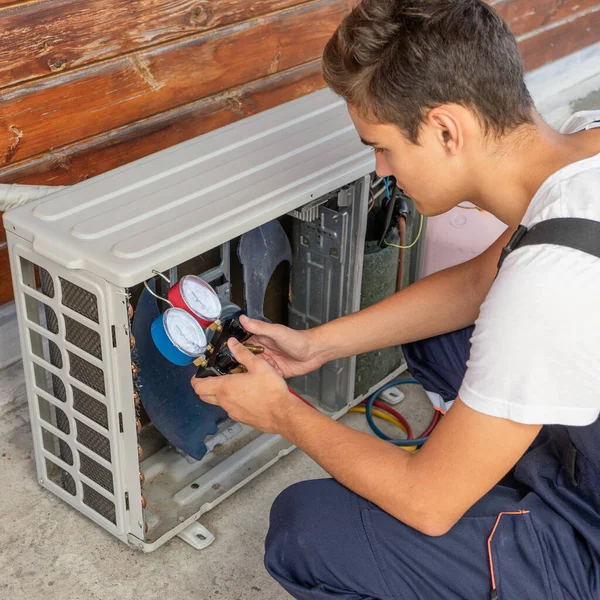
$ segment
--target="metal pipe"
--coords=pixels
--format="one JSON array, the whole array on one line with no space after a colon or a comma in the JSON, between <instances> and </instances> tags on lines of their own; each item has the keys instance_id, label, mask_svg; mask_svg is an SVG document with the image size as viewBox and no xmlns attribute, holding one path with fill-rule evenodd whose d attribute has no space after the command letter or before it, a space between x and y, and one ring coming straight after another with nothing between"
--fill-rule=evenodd
<instances>
[{"instance_id":1,"label":"metal pipe","mask_svg":"<svg viewBox=\"0 0 600 600\"><path fill-rule=\"evenodd\" d=\"M398 220L399 240L399 247L400 245L398 260L397 278L396 287L396 291L400 291L402 288L404 257L405 249L402 247L406 245L406 220L405 215L401 214Z\"/></svg>"}]
</instances>

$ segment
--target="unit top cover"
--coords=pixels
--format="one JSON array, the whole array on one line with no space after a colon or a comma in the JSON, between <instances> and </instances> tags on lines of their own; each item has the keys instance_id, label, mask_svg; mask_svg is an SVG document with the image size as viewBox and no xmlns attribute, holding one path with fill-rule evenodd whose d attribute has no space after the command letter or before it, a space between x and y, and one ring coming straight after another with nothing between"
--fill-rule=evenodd
<instances>
[{"instance_id":1,"label":"unit top cover","mask_svg":"<svg viewBox=\"0 0 600 600\"><path fill-rule=\"evenodd\" d=\"M90 271L116 285L127 287L151 277L153 269L165 270L372 171L374 164L372 151L362 145L349 117L344 103L327 90L322 90L159 152L53 194L43 199L7 212L3 217L6 229L31 242L35 251L68 268Z\"/></svg>"}]
</instances>

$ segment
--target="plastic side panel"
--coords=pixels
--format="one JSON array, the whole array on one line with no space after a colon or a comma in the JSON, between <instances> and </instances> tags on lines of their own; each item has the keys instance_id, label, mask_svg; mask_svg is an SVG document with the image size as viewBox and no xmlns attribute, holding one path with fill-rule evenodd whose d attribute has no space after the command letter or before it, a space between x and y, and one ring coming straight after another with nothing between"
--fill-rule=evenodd
<instances>
[{"instance_id":1,"label":"plastic side panel","mask_svg":"<svg viewBox=\"0 0 600 600\"><path fill-rule=\"evenodd\" d=\"M113 347L112 325L106 283L89 274L69 272L36 254L18 238L9 233L9 247L21 341L38 477L40 483L110 532L123 539L128 531L121 466L123 458L119 427L119 408Z\"/></svg>"}]
</instances>

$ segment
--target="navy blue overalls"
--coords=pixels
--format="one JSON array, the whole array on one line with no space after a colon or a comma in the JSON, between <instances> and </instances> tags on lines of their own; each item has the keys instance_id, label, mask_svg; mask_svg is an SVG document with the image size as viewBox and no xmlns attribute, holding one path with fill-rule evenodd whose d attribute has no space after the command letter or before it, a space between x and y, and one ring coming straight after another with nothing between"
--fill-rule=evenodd
<instances>
[{"instance_id":1,"label":"navy blue overalls","mask_svg":"<svg viewBox=\"0 0 600 600\"><path fill-rule=\"evenodd\" d=\"M600 420L586 427L544 426L529 450L503 480L473 506L445 536L429 537L397 520L331 478L298 483L283 491L273 504L264 560L269 573L294 597L300 600L481 600L497 598L501 600L600 600ZM466 370L472 327L407 345L403 349L412 375L428 390L439 393L447 402L455 399Z\"/></svg>"}]
</instances>

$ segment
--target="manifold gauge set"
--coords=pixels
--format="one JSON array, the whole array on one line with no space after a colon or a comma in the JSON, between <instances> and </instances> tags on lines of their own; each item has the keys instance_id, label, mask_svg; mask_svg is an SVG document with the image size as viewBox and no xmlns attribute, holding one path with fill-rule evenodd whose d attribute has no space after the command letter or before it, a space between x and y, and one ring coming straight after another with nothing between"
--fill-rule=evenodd
<instances>
[{"instance_id":1,"label":"manifold gauge set","mask_svg":"<svg viewBox=\"0 0 600 600\"><path fill-rule=\"evenodd\" d=\"M204 377L244 372L245 368L235 361L226 344L228 338L234 337L244 344L251 336L241 326L239 318L243 311L237 307L228 307L225 312L229 315L221 322L220 317L224 314L220 299L212 287L200 277L193 275L186 275L170 287L166 298L157 295L145 284L146 289L154 296L171 306L153 320L151 327L151 336L156 347L165 358L175 365L184 366L194 363L198 368L197 377ZM261 353L264 349L259 346L245 345L254 353ZM162 273L156 273L167 281L171 283Z\"/></svg>"}]
</instances>

